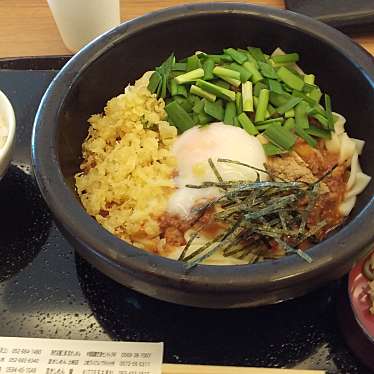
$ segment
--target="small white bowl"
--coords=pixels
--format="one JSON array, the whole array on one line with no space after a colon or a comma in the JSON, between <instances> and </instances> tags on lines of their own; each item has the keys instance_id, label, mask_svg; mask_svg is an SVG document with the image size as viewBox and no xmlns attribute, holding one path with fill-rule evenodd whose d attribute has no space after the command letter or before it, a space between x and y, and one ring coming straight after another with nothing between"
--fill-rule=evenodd
<instances>
[{"instance_id":1,"label":"small white bowl","mask_svg":"<svg viewBox=\"0 0 374 374\"><path fill-rule=\"evenodd\" d=\"M11 161L12 156L14 147L15 139L15 135L16 123L14 111L12 106L9 100L4 93L0 90L0 117L3 122L8 129L7 139L6 137L5 143L0 149L0 179L4 176L6 172Z\"/></svg>"}]
</instances>

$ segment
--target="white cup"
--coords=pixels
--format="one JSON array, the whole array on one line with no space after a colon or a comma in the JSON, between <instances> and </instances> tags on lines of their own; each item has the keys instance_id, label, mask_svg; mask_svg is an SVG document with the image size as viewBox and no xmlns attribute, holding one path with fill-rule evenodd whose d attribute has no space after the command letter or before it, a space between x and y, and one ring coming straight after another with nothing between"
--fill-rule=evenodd
<instances>
[{"instance_id":1,"label":"white cup","mask_svg":"<svg viewBox=\"0 0 374 374\"><path fill-rule=\"evenodd\" d=\"M69 50L76 52L92 40L99 35L120 24L120 7L119 0L47 0L64 43Z\"/></svg>"}]
</instances>

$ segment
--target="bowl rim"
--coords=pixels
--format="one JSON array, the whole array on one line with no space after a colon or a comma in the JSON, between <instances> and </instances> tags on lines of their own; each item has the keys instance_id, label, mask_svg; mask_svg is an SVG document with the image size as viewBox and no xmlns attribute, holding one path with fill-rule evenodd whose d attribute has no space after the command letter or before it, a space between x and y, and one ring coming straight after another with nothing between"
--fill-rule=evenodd
<instances>
[{"instance_id":1,"label":"bowl rim","mask_svg":"<svg viewBox=\"0 0 374 374\"><path fill-rule=\"evenodd\" d=\"M99 257L104 257L131 271L139 278L142 274L154 280L176 288L185 287L206 292L219 292L223 289L237 292L253 287L265 290L284 288L295 284L296 279L310 280L328 271L333 272L337 264L343 264L374 241L374 230L370 229L374 216L374 197L351 222L329 238L311 248L308 253L315 259L310 265L294 254L278 260L249 265L231 265L225 266L199 265L189 272L184 263L149 253L134 247L111 234L98 224L83 208L65 181L59 166L56 133L59 108L78 76L91 63L107 52L118 43L130 36L158 24L191 16L228 13L248 16L280 23L321 40L339 52L364 74L367 80L374 86L374 59L370 54L342 33L316 20L289 11L255 5L239 3L200 3L183 5L153 12L126 22L97 38L75 55L54 78L44 95L35 118L32 136L32 165L41 193L57 219L63 226L67 234ZM360 227L360 235L355 235L356 227Z\"/></svg>"},{"instance_id":2,"label":"bowl rim","mask_svg":"<svg viewBox=\"0 0 374 374\"><path fill-rule=\"evenodd\" d=\"M3 113L4 115L3 119L5 120L8 130L8 134L4 145L0 149L0 162L11 152L15 137L16 123L15 113L12 105L9 99L5 94L5 93L0 90L0 101L4 105L5 109Z\"/></svg>"}]
</instances>

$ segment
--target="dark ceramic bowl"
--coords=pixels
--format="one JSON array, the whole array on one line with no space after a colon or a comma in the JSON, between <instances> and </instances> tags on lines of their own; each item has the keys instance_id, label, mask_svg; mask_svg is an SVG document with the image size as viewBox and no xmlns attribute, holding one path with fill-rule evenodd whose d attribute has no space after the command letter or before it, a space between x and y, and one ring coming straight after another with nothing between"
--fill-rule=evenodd
<instances>
[{"instance_id":1,"label":"dark ceramic bowl","mask_svg":"<svg viewBox=\"0 0 374 374\"><path fill-rule=\"evenodd\" d=\"M374 176L374 66L372 57L343 34L321 23L294 13L263 7L240 4L209 3L183 6L156 12L123 24L94 41L72 58L56 77L44 96L35 121L32 143L33 166L40 189L63 233L81 255L103 272L124 285L155 298L186 305L217 308L247 307L273 303L304 294L332 279L337 279L347 272L358 257L364 255L374 238L373 220L374 216L373 183L361 194L351 217L343 228L318 245L308 250L314 261L310 265L294 255L279 260L240 266L198 266L188 273L183 263L156 256L133 247L110 234L84 211L74 190L73 177L79 168L82 143L87 133L87 117L102 110L107 100L123 91L124 87L142 74L158 65L173 51L180 57L187 56L197 50L217 52L228 46L241 47L257 45L269 52L278 46L286 50L300 52L304 71L315 73L322 88L332 96L334 109L347 117L349 133L353 136L368 141L361 159L363 170Z\"/></svg>"}]
</instances>

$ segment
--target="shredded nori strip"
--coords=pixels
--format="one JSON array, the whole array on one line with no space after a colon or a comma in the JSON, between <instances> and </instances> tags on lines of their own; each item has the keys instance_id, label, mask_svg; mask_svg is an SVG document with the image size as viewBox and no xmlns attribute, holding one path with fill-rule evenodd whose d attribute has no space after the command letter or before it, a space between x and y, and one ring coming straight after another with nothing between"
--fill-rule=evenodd
<instances>
[{"instance_id":1,"label":"shredded nori strip","mask_svg":"<svg viewBox=\"0 0 374 374\"><path fill-rule=\"evenodd\" d=\"M251 168L257 172L257 181L224 181L219 173L211 158L209 164L217 178L217 182L204 182L200 185L187 185L191 188L205 188L214 187L218 188L223 192L220 196L195 209L196 223L209 208L215 210L213 217L215 222L220 222L226 227L225 231L213 239L188 254L188 252L194 239L198 236L197 231L193 234L183 250L180 259L186 263L189 270L218 251L221 251L224 257L230 257L248 260L249 264L269 258L278 258L283 255L296 254L306 261L311 262L313 258L296 246L320 232L326 224L325 220L314 225L308 225L308 217L315 206L319 196L320 182L334 171L335 166L315 182L309 184L305 182L278 180L260 181L259 172L270 174L265 170L259 169L236 161L225 159L218 159L217 162L224 162L236 164ZM204 228L200 227L199 232Z\"/></svg>"},{"instance_id":2,"label":"shredded nori strip","mask_svg":"<svg viewBox=\"0 0 374 374\"><path fill-rule=\"evenodd\" d=\"M223 179L216 167L211 158L209 158L208 161L209 164L218 181L222 183L223 183Z\"/></svg>"}]
</instances>

